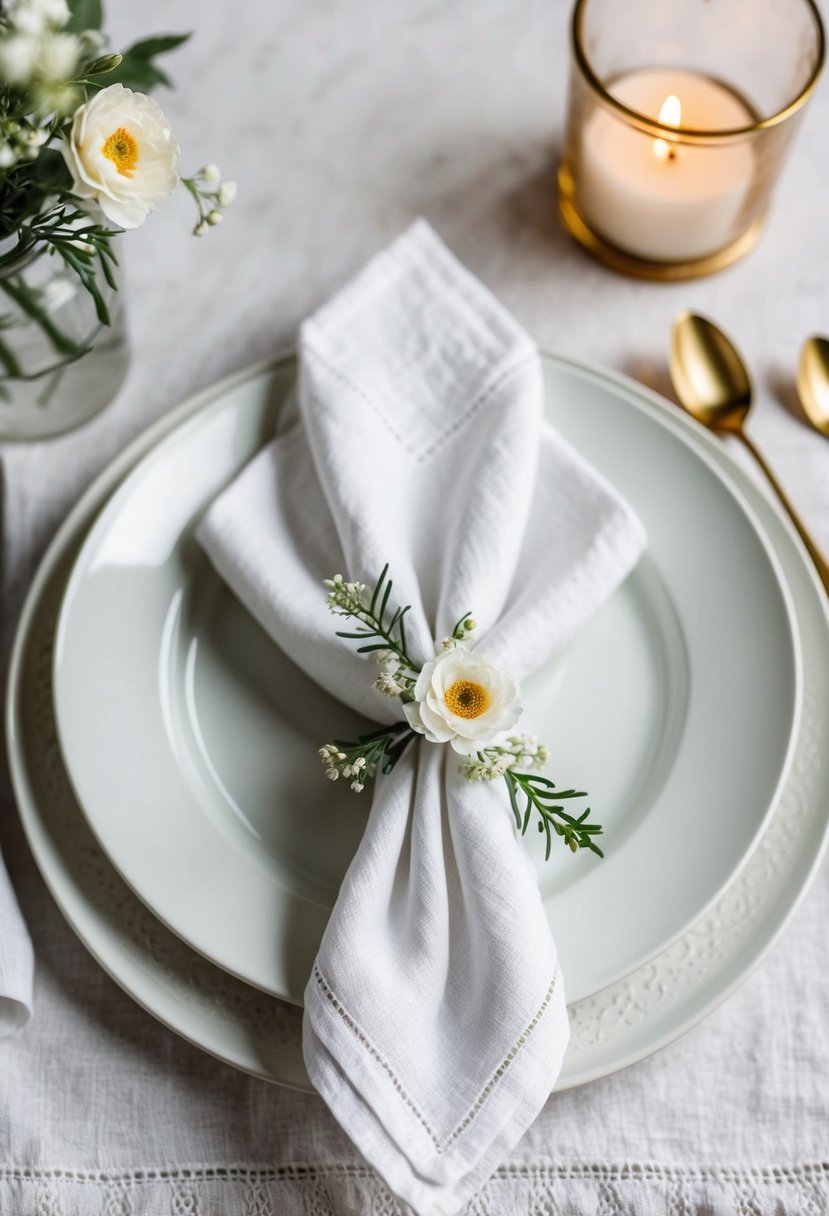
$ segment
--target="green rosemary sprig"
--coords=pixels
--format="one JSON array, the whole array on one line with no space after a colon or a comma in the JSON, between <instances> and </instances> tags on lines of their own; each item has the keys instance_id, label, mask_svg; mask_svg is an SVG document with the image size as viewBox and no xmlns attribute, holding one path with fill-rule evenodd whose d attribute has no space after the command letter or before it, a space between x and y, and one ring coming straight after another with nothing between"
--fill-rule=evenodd
<instances>
[{"instance_id":1,"label":"green rosemary sprig","mask_svg":"<svg viewBox=\"0 0 829 1216\"><path fill-rule=\"evenodd\" d=\"M518 829L524 835L527 831L534 810L538 816L538 830L546 834L545 860L549 859L553 833L562 838L565 844L574 852L585 847L600 857L605 856L592 838L603 833L602 825L587 822L591 812L589 807L578 817L571 816L557 803L576 798L583 798L588 796L585 792L573 790L558 790L552 781L540 775L507 769L503 774L508 789L511 805ZM523 795L525 802L523 808L519 806L519 795Z\"/></svg>"},{"instance_id":2,"label":"green rosemary sprig","mask_svg":"<svg viewBox=\"0 0 829 1216\"><path fill-rule=\"evenodd\" d=\"M104 325L110 325L110 314L100 288L97 275L99 269L110 288L115 290L117 286L112 267L118 264L111 245L112 238L122 231L90 222L88 214L80 209L60 205L47 215L40 217L30 225L30 232L35 241L40 241L51 251L60 256L67 267L76 274L82 285L92 297L98 319Z\"/></svg>"},{"instance_id":3,"label":"green rosemary sprig","mask_svg":"<svg viewBox=\"0 0 829 1216\"><path fill-rule=\"evenodd\" d=\"M351 780L351 789L361 793L367 779L373 778L379 766L383 773L390 773L416 734L404 720L361 736L355 741L335 741L319 748L319 756L325 768L326 775L332 782L341 776Z\"/></svg>"},{"instance_id":4,"label":"green rosemary sprig","mask_svg":"<svg viewBox=\"0 0 829 1216\"><path fill-rule=\"evenodd\" d=\"M417 675L420 667L408 656L405 626L405 616L411 605L389 609L389 602L394 582L388 576L388 563L384 566L367 605L365 601L366 585L359 583L345 581L340 574L323 583L329 589L328 604L333 614L356 619L363 627L354 631L336 631L336 636L365 643L356 647L357 653L392 651L405 667Z\"/></svg>"}]
</instances>

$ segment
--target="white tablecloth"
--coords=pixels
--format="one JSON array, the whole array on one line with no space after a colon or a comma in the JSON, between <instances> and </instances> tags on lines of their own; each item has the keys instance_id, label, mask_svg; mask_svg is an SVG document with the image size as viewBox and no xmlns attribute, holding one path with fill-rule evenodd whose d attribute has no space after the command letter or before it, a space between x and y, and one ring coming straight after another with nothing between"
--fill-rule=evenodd
<instances>
[{"instance_id":1,"label":"white tablecloth","mask_svg":"<svg viewBox=\"0 0 829 1216\"><path fill-rule=\"evenodd\" d=\"M546 349L602 362L664 389L670 319L684 306L713 314L735 335L751 363L758 390L752 429L821 542L829 551L829 442L805 429L793 399L793 373L800 342L810 332L829 331L829 217L824 206L829 165L829 88L824 83L812 103L762 243L746 262L711 280L670 287L620 280L586 259L559 230L552 177L566 88L568 7L564 0L498 2L301 4L284 0L233 5L120 1L111 5L111 27L120 39L171 27L197 31L174 65L180 89L160 97L192 167L212 159L240 183L240 199L220 230L193 242L186 197L166 206L127 242L134 364L114 406L88 427L54 443L3 450L3 651L36 560L68 507L113 452L193 389L289 344L298 321L415 215L422 212ZM316 1098L279 1090L220 1065L157 1025L104 975L67 928L33 867L4 781L0 836L37 953L36 1012L26 1029L0 1043L0 1213L46 1216L248 1216L399 1211ZM825 958L829 871L826 866L791 927L755 976L713 1016L678 1043L622 1074L553 1099L519 1147L469 1209L470 1213L646 1214L829 1213L829 976Z\"/></svg>"}]
</instances>

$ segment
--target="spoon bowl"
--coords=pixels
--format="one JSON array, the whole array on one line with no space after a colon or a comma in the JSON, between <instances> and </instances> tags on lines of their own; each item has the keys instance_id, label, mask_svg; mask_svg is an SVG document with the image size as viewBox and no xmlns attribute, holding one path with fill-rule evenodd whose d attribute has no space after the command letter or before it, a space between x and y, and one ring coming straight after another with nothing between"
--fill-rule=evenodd
<instances>
[{"instance_id":1,"label":"spoon bowl","mask_svg":"<svg viewBox=\"0 0 829 1216\"><path fill-rule=\"evenodd\" d=\"M752 389L750 378L740 355L727 337L713 322L702 316L685 311L676 318L672 331L670 353L670 374L678 398L686 411L707 427L719 431L740 432L751 405Z\"/></svg>"},{"instance_id":2,"label":"spoon bowl","mask_svg":"<svg viewBox=\"0 0 829 1216\"><path fill-rule=\"evenodd\" d=\"M750 379L739 353L731 342L713 322L696 314L684 312L676 318L672 330L670 350L670 375L678 399L687 412L705 427L717 433L734 435L748 448L763 471L803 541L823 585L829 593L829 566L764 458L744 429L751 402L752 391ZM804 398L801 378L807 387L809 406L803 404L810 418L824 419L829 435L829 343L824 339L811 339L804 348L798 380L798 388Z\"/></svg>"},{"instance_id":3,"label":"spoon bowl","mask_svg":"<svg viewBox=\"0 0 829 1216\"><path fill-rule=\"evenodd\" d=\"M809 338L804 344L800 356L797 374L797 386L799 398L804 412L811 424L822 434L829 437L829 339L818 336Z\"/></svg>"}]
</instances>

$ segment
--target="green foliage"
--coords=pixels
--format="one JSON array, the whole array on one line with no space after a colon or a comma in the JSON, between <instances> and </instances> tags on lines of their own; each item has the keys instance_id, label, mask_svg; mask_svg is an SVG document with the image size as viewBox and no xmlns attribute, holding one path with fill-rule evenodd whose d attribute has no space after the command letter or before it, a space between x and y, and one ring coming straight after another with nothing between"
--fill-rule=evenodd
<instances>
[{"instance_id":1,"label":"green foliage","mask_svg":"<svg viewBox=\"0 0 829 1216\"><path fill-rule=\"evenodd\" d=\"M119 83L132 90L147 93L160 86L173 87L170 78L153 62L156 57L175 50L189 39L190 34L179 34L175 35L160 35L138 41L122 53L121 62L100 80L100 85L107 86L114 83ZM90 72L87 77L92 84L99 83L97 74Z\"/></svg>"},{"instance_id":2,"label":"green foliage","mask_svg":"<svg viewBox=\"0 0 829 1216\"><path fill-rule=\"evenodd\" d=\"M86 30L100 30L103 23L103 6L101 0L68 0L68 6L71 16L66 28L68 32L80 33Z\"/></svg>"},{"instance_id":3,"label":"green foliage","mask_svg":"<svg viewBox=\"0 0 829 1216\"><path fill-rule=\"evenodd\" d=\"M407 722L403 721L359 736L356 741L338 740L319 750L327 774L333 779L335 773L348 779L353 778L357 784L351 787L360 790L366 780L373 777L378 767L386 774L393 769L415 736Z\"/></svg>"},{"instance_id":4,"label":"green foliage","mask_svg":"<svg viewBox=\"0 0 829 1216\"><path fill-rule=\"evenodd\" d=\"M0 167L0 238L16 237L15 246L0 257L0 291L33 322L40 326L56 353L69 361L85 353L54 327L37 289L30 287L18 269L23 261L43 250L60 258L92 298L99 321L108 325L110 320L103 289L104 282L116 288L111 238L120 230L92 222L83 202L73 195L73 180L59 148L71 125L74 109L94 91L119 82L135 91L148 92L160 85L171 86L170 80L154 60L179 48L190 34L161 34L137 40L123 55L108 50L103 32L104 12L103 0L68 0L70 18L64 29L76 35L82 48L81 64L73 69L72 79L46 79L35 69L29 78L0 89L0 147L5 158ZM21 372L11 345L0 340L0 370L11 376ZM0 0L0 35L14 36L14 28L5 18Z\"/></svg>"},{"instance_id":5,"label":"green foliage","mask_svg":"<svg viewBox=\"0 0 829 1216\"><path fill-rule=\"evenodd\" d=\"M588 797L585 792L573 790L557 790L553 782L541 775L517 772L509 768L504 775L516 824L522 835L526 833L534 811L538 817L537 824L538 830L546 835L545 859L549 859L553 834L558 835L573 852L585 847L600 857L604 856L601 850L593 841L593 837L604 833L601 825L587 822L591 811L589 807L578 817L570 816L559 803L569 800ZM525 801L523 807L518 803L521 796Z\"/></svg>"},{"instance_id":6,"label":"green foliage","mask_svg":"<svg viewBox=\"0 0 829 1216\"><path fill-rule=\"evenodd\" d=\"M72 180L64 158L56 148L48 147L42 150L38 158L31 166L31 180L36 183L45 192L71 186Z\"/></svg>"},{"instance_id":7,"label":"green foliage","mask_svg":"<svg viewBox=\"0 0 829 1216\"><path fill-rule=\"evenodd\" d=\"M408 655L405 628L405 615L410 609L410 605L390 609L389 604L394 582L388 577L388 562L384 567L374 588L369 605L365 606L361 601L344 599L335 604L328 598L333 610L336 614L354 618L360 622L361 628L353 632L337 631L336 636L352 640L360 640L365 643L357 647L358 653L389 650L395 653L406 667L414 671L419 670Z\"/></svg>"}]
</instances>

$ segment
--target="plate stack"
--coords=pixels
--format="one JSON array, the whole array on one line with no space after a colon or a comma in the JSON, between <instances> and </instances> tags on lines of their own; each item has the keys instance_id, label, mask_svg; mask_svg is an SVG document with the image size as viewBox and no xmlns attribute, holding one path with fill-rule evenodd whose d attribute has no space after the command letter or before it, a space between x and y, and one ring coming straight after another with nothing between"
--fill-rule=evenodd
<instances>
[{"instance_id":1,"label":"plate stack","mask_svg":"<svg viewBox=\"0 0 829 1216\"><path fill-rule=\"evenodd\" d=\"M306 1089L299 1003L331 907L364 825L368 803L328 784L313 758L320 739L358 732L362 725L280 653L221 581L196 543L194 531L207 506L269 438L294 379L295 362L285 359L234 377L187 403L138 440L107 470L68 518L42 564L21 619L13 655L7 707L12 772L21 814L38 866L67 919L105 969L157 1019L222 1060L271 1081ZM822 590L788 524L718 443L660 399L624 378L545 356L547 412L554 424L623 494L648 529L648 555L566 655L538 673L523 691L532 724L552 745L557 780L566 785L588 772L594 811L605 826L605 860L565 854L546 863L538 840L537 873L567 982L573 1035L558 1088L577 1085L632 1063L686 1031L743 981L789 920L821 857L829 819L829 768L815 762L829 727L829 624Z\"/></svg>"}]
</instances>

